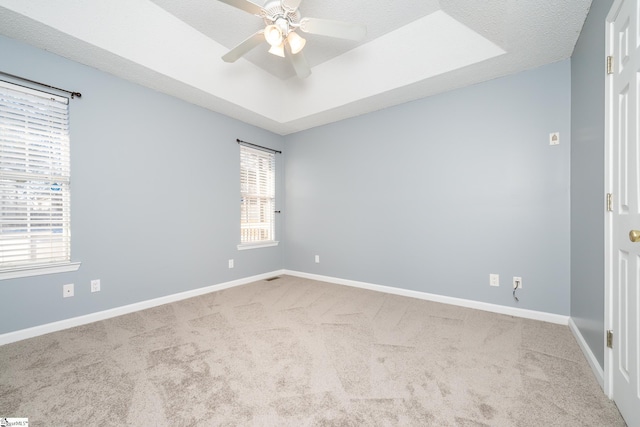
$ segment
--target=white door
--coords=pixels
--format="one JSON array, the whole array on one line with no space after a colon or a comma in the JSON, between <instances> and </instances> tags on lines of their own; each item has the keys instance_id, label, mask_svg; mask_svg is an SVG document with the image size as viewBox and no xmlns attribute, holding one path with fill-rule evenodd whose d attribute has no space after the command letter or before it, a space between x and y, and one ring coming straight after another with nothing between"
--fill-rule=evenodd
<instances>
[{"instance_id":1,"label":"white door","mask_svg":"<svg viewBox=\"0 0 640 427\"><path fill-rule=\"evenodd\" d=\"M607 251L609 277L607 311L607 327L613 331L613 348L604 350L608 353L608 365L609 395L613 398L629 426L640 426L640 325L639 316L640 296L639 292L640 274L640 231L635 235L633 230L640 230L640 157L638 117L640 66L638 23L638 0L616 0L608 17L607 49L612 58L613 71L608 78L607 87L609 120L608 129L609 156L608 163L609 172L608 187L613 194L612 210L608 219L609 247Z\"/></svg>"}]
</instances>

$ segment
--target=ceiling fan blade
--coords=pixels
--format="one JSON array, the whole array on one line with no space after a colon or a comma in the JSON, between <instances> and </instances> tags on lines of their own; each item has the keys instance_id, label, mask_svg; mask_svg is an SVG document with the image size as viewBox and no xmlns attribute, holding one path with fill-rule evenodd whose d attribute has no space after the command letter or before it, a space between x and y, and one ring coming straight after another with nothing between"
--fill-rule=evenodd
<instances>
[{"instance_id":1,"label":"ceiling fan blade","mask_svg":"<svg viewBox=\"0 0 640 427\"><path fill-rule=\"evenodd\" d=\"M286 10L293 11L297 10L301 2L301 0L281 0L282 7Z\"/></svg>"},{"instance_id":2,"label":"ceiling fan blade","mask_svg":"<svg viewBox=\"0 0 640 427\"><path fill-rule=\"evenodd\" d=\"M299 78L303 79L311 75L311 70L305 57L302 51L296 54L292 54L291 49L287 40L285 40L284 44L287 55L296 73Z\"/></svg>"},{"instance_id":3,"label":"ceiling fan blade","mask_svg":"<svg viewBox=\"0 0 640 427\"><path fill-rule=\"evenodd\" d=\"M263 10L262 7L248 0L218 0L220 1L252 14L260 16Z\"/></svg>"},{"instance_id":4,"label":"ceiling fan blade","mask_svg":"<svg viewBox=\"0 0 640 427\"><path fill-rule=\"evenodd\" d=\"M264 31L260 30L242 42L227 53L221 58L226 62L234 62L251 50L260 44L265 41L264 36Z\"/></svg>"},{"instance_id":5,"label":"ceiling fan blade","mask_svg":"<svg viewBox=\"0 0 640 427\"><path fill-rule=\"evenodd\" d=\"M362 40L366 35L366 26L359 24L314 18L303 18L300 22L300 29L307 33L333 37L353 40L358 41Z\"/></svg>"}]
</instances>

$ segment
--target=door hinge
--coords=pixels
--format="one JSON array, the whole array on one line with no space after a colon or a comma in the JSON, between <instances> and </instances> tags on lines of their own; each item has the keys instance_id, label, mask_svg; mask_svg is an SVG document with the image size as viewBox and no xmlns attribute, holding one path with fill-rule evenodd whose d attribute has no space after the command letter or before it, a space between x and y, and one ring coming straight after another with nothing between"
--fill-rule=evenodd
<instances>
[{"instance_id":1,"label":"door hinge","mask_svg":"<svg viewBox=\"0 0 640 427\"><path fill-rule=\"evenodd\" d=\"M607 193L606 198L606 210L610 212L614 211L613 210L613 197L612 193Z\"/></svg>"},{"instance_id":2,"label":"door hinge","mask_svg":"<svg viewBox=\"0 0 640 427\"><path fill-rule=\"evenodd\" d=\"M614 72L614 67L613 56L607 56L606 67L607 65L607 74L613 74Z\"/></svg>"},{"instance_id":3,"label":"door hinge","mask_svg":"<svg viewBox=\"0 0 640 427\"><path fill-rule=\"evenodd\" d=\"M613 331L611 330L607 330L606 333L606 344L608 348L613 348Z\"/></svg>"}]
</instances>

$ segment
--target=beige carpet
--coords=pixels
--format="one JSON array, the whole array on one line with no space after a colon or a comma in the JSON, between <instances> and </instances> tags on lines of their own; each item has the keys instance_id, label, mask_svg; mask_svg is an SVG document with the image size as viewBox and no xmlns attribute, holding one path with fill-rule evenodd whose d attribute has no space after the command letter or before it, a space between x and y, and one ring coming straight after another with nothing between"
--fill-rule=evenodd
<instances>
[{"instance_id":1,"label":"beige carpet","mask_svg":"<svg viewBox=\"0 0 640 427\"><path fill-rule=\"evenodd\" d=\"M0 417L28 417L31 426L202 426L226 425L323 426L396 426L612 426L625 425L614 404L604 396L568 327L285 276L271 282L263 281L23 341L0 347Z\"/></svg>"}]
</instances>

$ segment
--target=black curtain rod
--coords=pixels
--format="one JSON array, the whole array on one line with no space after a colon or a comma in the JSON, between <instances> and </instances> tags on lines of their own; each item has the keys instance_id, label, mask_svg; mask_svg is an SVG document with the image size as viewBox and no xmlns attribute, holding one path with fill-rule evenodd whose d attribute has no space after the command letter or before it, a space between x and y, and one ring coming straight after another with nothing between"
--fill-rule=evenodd
<instances>
[{"instance_id":1,"label":"black curtain rod","mask_svg":"<svg viewBox=\"0 0 640 427\"><path fill-rule=\"evenodd\" d=\"M72 99L76 97L80 98L82 96L80 92L75 92L63 89L53 86L39 82L22 77L11 74L1 71L0 70L0 74L16 79L24 81L41 86L49 88L70 94Z\"/></svg>"},{"instance_id":2,"label":"black curtain rod","mask_svg":"<svg viewBox=\"0 0 640 427\"><path fill-rule=\"evenodd\" d=\"M238 139L236 139L237 143L240 144L247 145L259 149L270 152L281 154L282 152L280 151L258 145L248 142Z\"/></svg>"}]
</instances>

